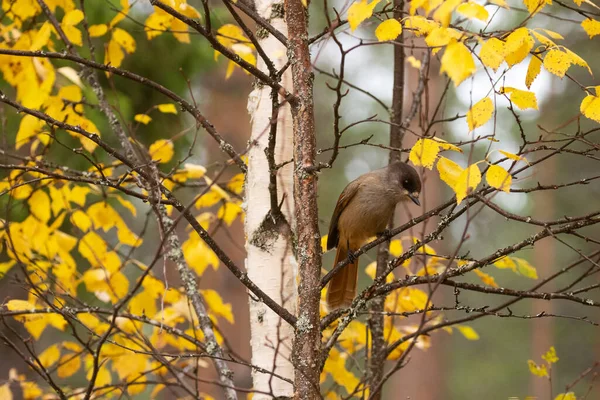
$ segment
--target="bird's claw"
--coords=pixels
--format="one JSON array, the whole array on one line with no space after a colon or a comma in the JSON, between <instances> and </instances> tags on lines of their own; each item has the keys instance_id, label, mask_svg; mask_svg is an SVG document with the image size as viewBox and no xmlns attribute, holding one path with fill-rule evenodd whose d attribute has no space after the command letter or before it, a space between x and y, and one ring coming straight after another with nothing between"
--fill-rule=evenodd
<instances>
[{"instance_id":1,"label":"bird's claw","mask_svg":"<svg viewBox=\"0 0 600 400\"><path fill-rule=\"evenodd\" d=\"M390 229L386 229L381 232L377 233L378 236L383 237L389 237L391 235L391 231Z\"/></svg>"},{"instance_id":2,"label":"bird's claw","mask_svg":"<svg viewBox=\"0 0 600 400\"><path fill-rule=\"evenodd\" d=\"M358 258L358 256L355 256L353 252L351 251L348 252L348 257L349 263L354 263Z\"/></svg>"}]
</instances>

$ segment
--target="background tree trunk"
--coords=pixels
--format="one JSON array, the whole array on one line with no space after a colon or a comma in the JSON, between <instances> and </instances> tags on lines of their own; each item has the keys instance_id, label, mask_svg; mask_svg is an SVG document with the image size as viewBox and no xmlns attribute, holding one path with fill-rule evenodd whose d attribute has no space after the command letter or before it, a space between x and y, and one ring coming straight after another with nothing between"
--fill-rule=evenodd
<instances>
[{"instance_id":1,"label":"background tree trunk","mask_svg":"<svg viewBox=\"0 0 600 400\"><path fill-rule=\"evenodd\" d=\"M248 109L252 119L251 145L248 155L248 171L246 179L246 218L245 223L248 277L253 281L275 301L295 314L296 298L294 259L291 244L291 229L289 223L293 221L294 209L292 190L292 164L279 169L276 176L270 175L274 165L290 160L293 154L291 121L289 105L284 103L281 107L277 106L278 96L267 86L257 85L249 96ZM292 327L261 302L255 301L251 295L249 300L250 314L252 364L293 381L294 373L290 355L294 331ZM253 388L258 391L268 392L275 396L293 396L292 384L269 374L252 369ZM285 34L287 30L282 16L283 3L268 0L256 0L256 11L276 29ZM257 34L259 44L273 62L275 69L281 69L287 60L285 47L271 35L266 36ZM287 88L291 87L290 72L285 72L282 77L281 84ZM255 392L254 399L270 399L273 397ZM258 67L268 73L268 68L259 56Z\"/></svg>"}]
</instances>

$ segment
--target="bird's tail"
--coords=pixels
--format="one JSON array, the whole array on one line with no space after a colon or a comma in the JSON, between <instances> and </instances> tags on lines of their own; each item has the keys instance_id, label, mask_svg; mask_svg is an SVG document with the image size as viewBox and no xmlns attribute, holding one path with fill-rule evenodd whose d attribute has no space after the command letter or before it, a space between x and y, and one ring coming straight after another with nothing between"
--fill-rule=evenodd
<instances>
[{"instance_id":1,"label":"bird's tail","mask_svg":"<svg viewBox=\"0 0 600 400\"><path fill-rule=\"evenodd\" d=\"M328 285L327 296L327 304L330 311L340 308L350 306L356 294L358 267L358 256L352 262L345 266L333 276ZM348 257L348 250L346 245L342 245L341 240L337 248L334 266Z\"/></svg>"}]
</instances>

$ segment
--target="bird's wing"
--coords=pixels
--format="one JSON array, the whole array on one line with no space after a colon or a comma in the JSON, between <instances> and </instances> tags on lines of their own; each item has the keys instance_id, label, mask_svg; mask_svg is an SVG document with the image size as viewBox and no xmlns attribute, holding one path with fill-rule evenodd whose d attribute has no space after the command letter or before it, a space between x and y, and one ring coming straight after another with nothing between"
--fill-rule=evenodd
<instances>
[{"instance_id":1,"label":"bird's wing","mask_svg":"<svg viewBox=\"0 0 600 400\"><path fill-rule=\"evenodd\" d=\"M339 240L338 221L340 216L343 211L348 205L358 191L359 187L361 186L361 182L355 180L347 185L340 195L338 200L330 222L327 244L327 249L329 250L337 246Z\"/></svg>"}]
</instances>

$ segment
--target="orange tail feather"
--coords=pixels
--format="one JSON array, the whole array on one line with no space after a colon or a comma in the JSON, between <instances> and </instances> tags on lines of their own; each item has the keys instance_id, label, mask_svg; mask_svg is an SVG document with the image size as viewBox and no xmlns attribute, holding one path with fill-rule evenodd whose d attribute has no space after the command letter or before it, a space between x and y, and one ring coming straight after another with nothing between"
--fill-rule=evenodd
<instances>
[{"instance_id":1,"label":"orange tail feather","mask_svg":"<svg viewBox=\"0 0 600 400\"><path fill-rule=\"evenodd\" d=\"M328 285L327 297L326 301L330 311L332 311L336 309L350 306L356 294L358 269L358 256L353 262L345 266L333 276ZM340 243L337 248L334 266L348 257L348 249Z\"/></svg>"}]
</instances>

